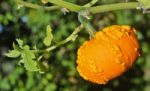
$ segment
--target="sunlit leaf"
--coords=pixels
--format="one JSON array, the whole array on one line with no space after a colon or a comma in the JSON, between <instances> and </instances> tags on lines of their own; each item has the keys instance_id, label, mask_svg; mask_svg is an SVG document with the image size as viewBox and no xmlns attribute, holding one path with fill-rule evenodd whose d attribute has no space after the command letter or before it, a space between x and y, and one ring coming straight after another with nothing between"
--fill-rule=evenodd
<instances>
[{"instance_id":1,"label":"sunlit leaf","mask_svg":"<svg viewBox=\"0 0 150 91\"><path fill-rule=\"evenodd\" d=\"M21 55L22 61L24 64L24 66L27 70L32 71L38 71L39 69L37 66L37 62L33 59L35 59L35 54L29 49L29 45L28 47L27 45L23 47L23 51Z\"/></svg>"},{"instance_id":2,"label":"sunlit leaf","mask_svg":"<svg viewBox=\"0 0 150 91\"><path fill-rule=\"evenodd\" d=\"M19 56L20 56L20 52L17 50L12 50L10 51L8 52L10 53L6 53L5 56L13 58L15 58Z\"/></svg>"}]
</instances>

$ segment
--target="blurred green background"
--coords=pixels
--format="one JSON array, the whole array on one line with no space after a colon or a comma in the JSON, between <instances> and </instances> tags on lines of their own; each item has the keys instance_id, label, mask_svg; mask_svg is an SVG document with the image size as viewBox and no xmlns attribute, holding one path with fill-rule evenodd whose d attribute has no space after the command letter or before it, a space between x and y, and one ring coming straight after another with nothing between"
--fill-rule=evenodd
<instances>
[{"instance_id":1,"label":"blurred green background","mask_svg":"<svg viewBox=\"0 0 150 91\"><path fill-rule=\"evenodd\" d=\"M38 48L44 48L42 41L45 34L45 29L48 24L52 25L54 38L53 43L57 43L67 37L74 29L76 27L80 24L77 18L77 14L72 12L65 15L60 10L54 11L45 11L30 9L26 7L23 7L19 9L17 8L18 6L14 0L0 0L0 91L150 91L150 14L144 14L140 11L134 10L127 10L115 11L97 14L93 15L91 22L92 24L97 30L102 28L108 26L115 24L121 24L130 25L136 28L138 33L137 34L140 41L143 52L142 56L138 60L134 66L130 70L120 77L110 82L106 85L97 85L84 80L80 77L76 69L76 52L79 46L86 40L88 40L88 33L84 30L80 32L78 37L75 42L71 42L60 47L48 54L43 58L42 62L49 65L49 69L45 74L40 74L37 72L30 72L25 70L23 66L18 66L18 59L10 59L5 57L4 55L8 50L12 49L12 44L16 38L20 38L24 40L27 44L32 45L36 44ZM125 0L99 0L98 4L104 4L120 2L125 2ZM65 0L67 1L81 5L83 5L91 0ZM40 0L25 0L32 3L37 3L43 5ZM131 1L137 1L135 0L128 0Z\"/></svg>"}]
</instances>

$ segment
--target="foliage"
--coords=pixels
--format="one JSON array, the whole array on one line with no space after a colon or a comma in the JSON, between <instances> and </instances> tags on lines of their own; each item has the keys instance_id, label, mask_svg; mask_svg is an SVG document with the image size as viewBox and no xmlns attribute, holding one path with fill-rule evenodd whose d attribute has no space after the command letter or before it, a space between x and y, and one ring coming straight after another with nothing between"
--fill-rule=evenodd
<instances>
[{"instance_id":1,"label":"foliage","mask_svg":"<svg viewBox=\"0 0 150 91\"><path fill-rule=\"evenodd\" d=\"M31 50L40 49L44 49L47 47L43 44L43 40L46 35L46 31L43 31L47 25L51 25L54 39L51 42L51 44L57 44L57 43L71 34L75 28L79 25L79 21L77 19L76 13L71 12L64 15L59 9L55 11L44 11L32 9L26 7L22 7L21 6L19 10L15 0L1 0L0 3L0 91L8 91L12 90L15 91L46 91L96 91L94 90L101 91L149 91L150 87L150 78L149 80L150 74L149 75L150 67L150 45L149 41L150 37L150 31L149 27L150 23L148 20L150 19L150 14L143 14L142 12L135 10L124 10L114 11L96 14L92 16L91 22L94 27L98 30L103 28L103 27L115 24L120 25L124 24L125 25L130 25L134 27L138 30L138 37L140 41L143 52L142 56L138 60L134 67L125 74L119 78L112 81L105 86L100 86L83 80L79 75L76 69L76 50L84 41L88 39L88 33L84 30L80 32L78 37L77 37L76 41L63 45L53 51L49 52L50 53L45 52L37 63L34 61L39 59L35 59L34 56L38 57L40 53L36 54ZM18 62L19 58L23 59L20 65L23 65L28 68L29 67L28 62L32 62L34 66L37 65L34 69L31 70L37 70L37 67L43 70L47 70L43 74L39 74L39 72L31 72L22 67L18 66ZM105 4L112 3L123 2L126 0L119 0L121 1L113 0L99 0L96 4ZM64 0L66 1L78 4L83 5L91 0ZM21 56L17 59L12 59L8 58L3 54L14 48L11 52L7 55L11 57L16 57ZM12 49L12 45L16 38L20 38L24 42L22 47L22 43L18 41L15 42ZM28 2L42 4L39 0L25 0ZM45 5L51 5L50 3ZM28 59L30 61L24 61ZM26 55L30 54L30 56ZM135 1L137 0L130 0Z\"/></svg>"}]
</instances>

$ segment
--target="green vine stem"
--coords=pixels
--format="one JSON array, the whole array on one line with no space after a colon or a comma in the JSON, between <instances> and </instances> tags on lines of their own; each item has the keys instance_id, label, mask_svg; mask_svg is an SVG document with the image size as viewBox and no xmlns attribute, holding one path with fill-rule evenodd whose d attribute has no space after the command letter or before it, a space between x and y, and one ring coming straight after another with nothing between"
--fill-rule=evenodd
<instances>
[{"instance_id":1,"label":"green vine stem","mask_svg":"<svg viewBox=\"0 0 150 91\"><path fill-rule=\"evenodd\" d=\"M139 5L139 3L137 2L130 2L126 3L118 3L114 4L104 5L99 6L91 7L88 8L90 13L94 14L97 13L111 11L115 10L128 9L134 9L138 7ZM69 10L78 12L86 8L84 8L84 7L74 4L61 0L49 0L49 2L62 7L69 9Z\"/></svg>"},{"instance_id":2,"label":"green vine stem","mask_svg":"<svg viewBox=\"0 0 150 91\"><path fill-rule=\"evenodd\" d=\"M38 53L49 52L64 44L68 43L69 41L73 41L77 36L78 33L84 28L82 24L76 28L72 33L70 36L69 36L64 40L54 45L49 47L49 48L42 50L34 50L32 51Z\"/></svg>"},{"instance_id":3,"label":"green vine stem","mask_svg":"<svg viewBox=\"0 0 150 91\"><path fill-rule=\"evenodd\" d=\"M137 2L129 2L127 3L119 3L106 5L96 6L88 8L90 13L95 14L96 13L105 12L117 10L130 9L136 9L139 5L139 3Z\"/></svg>"},{"instance_id":4,"label":"green vine stem","mask_svg":"<svg viewBox=\"0 0 150 91\"><path fill-rule=\"evenodd\" d=\"M65 8L70 9L68 10L78 12L85 9L87 9L83 6L82 6L71 3L61 0L49 0L49 2L56 5L57 6L53 6L47 7L41 6L36 4L28 3L24 1L17 0L17 3L24 6L35 9L39 9L50 10L56 10L62 8L62 7ZM112 4L102 5L90 7L88 9L91 14L99 13L104 12L112 11L116 10L129 9L137 9L135 8L139 7L139 2L129 2L125 3L120 3Z\"/></svg>"}]
</instances>

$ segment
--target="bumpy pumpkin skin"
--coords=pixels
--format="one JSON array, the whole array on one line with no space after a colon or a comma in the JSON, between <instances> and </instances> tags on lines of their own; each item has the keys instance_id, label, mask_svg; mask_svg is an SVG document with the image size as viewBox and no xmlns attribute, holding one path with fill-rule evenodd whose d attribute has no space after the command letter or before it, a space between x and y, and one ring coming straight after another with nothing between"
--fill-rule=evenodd
<instances>
[{"instance_id":1,"label":"bumpy pumpkin skin","mask_svg":"<svg viewBox=\"0 0 150 91\"><path fill-rule=\"evenodd\" d=\"M86 80L99 84L106 84L108 81L113 79L119 76L129 69L130 68L131 68L136 61L140 54L140 46L138 40L136 36L136 31L135 29L130 27L131 26L124 26L115 25L108 27L103 29L103 30L96 33L94 37L90 40L89 41L85 41L82 46L78 49L77 58L77 69L80 75Z\"/></svg>"}]
</instances>

